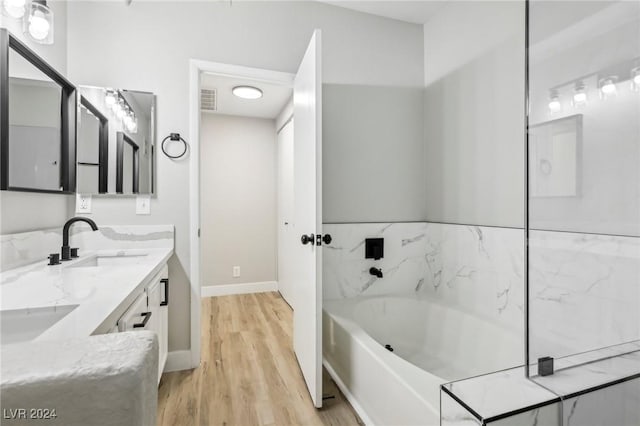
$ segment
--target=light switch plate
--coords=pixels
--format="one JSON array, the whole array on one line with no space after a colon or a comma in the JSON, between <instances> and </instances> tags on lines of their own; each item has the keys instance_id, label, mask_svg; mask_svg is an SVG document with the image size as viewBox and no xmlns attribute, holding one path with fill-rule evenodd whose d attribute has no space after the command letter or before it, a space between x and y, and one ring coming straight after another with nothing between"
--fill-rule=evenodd
<instances>
[{"instance_id":1,"label":"light switch plate","mask_svg":"<svg viewBox=\"0 0 640 426\"><path fill-rule=\"evenodd\" d=\"M235 278L240 277L240 266L234 266L233 269L233 277Z\"/></svg>"},{"instance_id":2,"label":"light switch plate","mask_svg":"<svg viewBox=\"0 0 640 426\"><path fill-rule=\"evenodd\" d=\"M136 214L139 215L149 215L150 213L150 195L138 195L136 198Z\"/></svg>"},{"instance_id":3,"label":"light switch plate","mask_svg":"<svg viewBox=\"0 0 640 426\"><path fill-rule=\"evenodd\" d=\"M76 213L82 213L86 214L91 213L92 209L92 199L91 195L87 194L76 194Z\"/></svg>"}]
</instances>

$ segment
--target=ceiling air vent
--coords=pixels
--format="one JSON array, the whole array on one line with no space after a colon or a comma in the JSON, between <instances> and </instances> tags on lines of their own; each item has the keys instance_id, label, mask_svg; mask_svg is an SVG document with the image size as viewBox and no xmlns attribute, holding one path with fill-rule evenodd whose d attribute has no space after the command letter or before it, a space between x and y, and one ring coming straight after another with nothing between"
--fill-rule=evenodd
<instances>
[{"instance_id":1,"label":"ceiling air vent","mask_svg":"<svg viewBox=\"0 0 640 426\"><path fill-rule=\"evenodd\" d=\"M201 103L200 103L202 111L217 111L217 94L215 89L201 89Z\"/></svg>"}]
</instances>

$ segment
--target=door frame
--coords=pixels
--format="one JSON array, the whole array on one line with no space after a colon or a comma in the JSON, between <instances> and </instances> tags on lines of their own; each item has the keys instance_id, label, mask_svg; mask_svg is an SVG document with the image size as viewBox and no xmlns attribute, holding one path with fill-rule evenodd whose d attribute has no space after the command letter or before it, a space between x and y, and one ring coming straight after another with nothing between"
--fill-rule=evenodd
<instances>
[{"instance_id":1,"label":"door frame","mask_svg":"<svg viewBox=\"0 0 640 426\"><path fill-rule=\"evenodd\" d=\"M190 319L191 329L190 338L191 342L190 351L191 367L195 368L200 365L201 351L201 273L200 214L200 128L201 124L200 95L201 74L207 73L230 77L251 79L255 81L285 86L293 88L295 74L258 68L194 59L190 59L189 64L189 124L190 146L189 151L190 214L190 302L191 312Z\"/></svg>"}]
</instances>

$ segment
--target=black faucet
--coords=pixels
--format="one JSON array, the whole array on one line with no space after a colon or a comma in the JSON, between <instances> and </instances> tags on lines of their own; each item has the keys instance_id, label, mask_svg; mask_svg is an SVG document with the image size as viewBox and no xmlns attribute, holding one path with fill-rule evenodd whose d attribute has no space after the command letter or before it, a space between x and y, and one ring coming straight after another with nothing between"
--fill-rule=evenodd
<instances>
[{"instance_id":1,"label":"black faucet","mask_svg":"<svg viewBox=\"0 0 640 426\"><path fill-rule=\"evenodd\" d=\"M61 260L71 260L72 257L77 257L77 248L71 249L69 245L69 234L70 228L73 223L81 221L88 223L91 227L93 231L97 231L98 227L94 221L90 219L83 217L73 217L67 221L64 225L63 230L63 244L61 250Z\"/></svg>"},{"instance_id":2,"label":"black faucet","mask_svg":"<svg viewBox=\"0 0 640 426\"><path fill-rule=\"evenodd\" d=\"M381 278L383 277L383 273L381 269L375 267L371 267L369 271L370 274L375 276L379 278Z\"/></svg>"}]
</instances>

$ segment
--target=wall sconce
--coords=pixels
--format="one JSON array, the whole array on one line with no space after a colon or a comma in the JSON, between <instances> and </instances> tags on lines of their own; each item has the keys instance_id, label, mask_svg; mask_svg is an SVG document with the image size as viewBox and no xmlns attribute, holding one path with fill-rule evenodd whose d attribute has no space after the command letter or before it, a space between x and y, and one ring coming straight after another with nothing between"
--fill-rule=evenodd
<instances>
[{"instance_id":1,"label":"wall sconce","mask_svg":"<svg viewBox=\"0 0 640 426\"><path fill-rule=\"evenodd\" d=\"M23 32L36 42L43 44L53 44L54 26L54 16L52 11L47 5L46 0L32 0L27 9L28 14L23 17ZM19 0L10 0L14 2Z\"/></svg>"},{"instance_id":2,"label":"wall sconce","mask_svg":"<svg viewBox=\"0 0 640 426\"><path fill-rule=\"evenodd\" d=\"M575 83L573 99L573 107L581 107L586 105L588 98L585 85L583 81L579 81Z\"/></svg>"},{"instance_id":3,"label":"wall sconce","mask_svg":"<svg viewBox=\"0 0 640 426\"><path fill-rule=\"evenodd\" d=\"M599 80L598 84L600 89L600 94L601 98L605 99L609 97L615 96L617 93L616 80L617 82L617 76L612 76Z\"/></svg>"},{"instance_id":4,"label":"wall sconce","mask_svg":"<svg viewBox=\"0 0 640 426\"><path fill-rule=\"evenodd\" d=\"M4 0L2 3L2 11L5 15L15 19L21 19L25 15L26 9L26 0Z\"/></svg>"},{"instance_id":5,"label":"wall sconce","mask_svg":"<svg viewBox=\"0 0 640 426\"><path fill-rule=\"evenodd\" d=\"M562 107L559 97L558 92L555 88L550 91L549 102L548 106L550 113L553 114L557 113L561 111Z\"/></svg>"}]
</instances>

